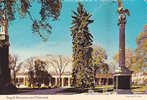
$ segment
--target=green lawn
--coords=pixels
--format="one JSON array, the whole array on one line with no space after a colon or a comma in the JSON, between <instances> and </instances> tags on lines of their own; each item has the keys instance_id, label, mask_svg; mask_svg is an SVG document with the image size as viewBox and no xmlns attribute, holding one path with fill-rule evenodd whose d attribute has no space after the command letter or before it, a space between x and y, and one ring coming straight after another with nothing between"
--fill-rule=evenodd
<instances>
[{"instance_id":1,"label":"green lawn","mask_svg":"<svg viewBox=\"0 0 147 100\"><path fill-rule=\"evenodd\" d=\"M143 85L133 85L132 88L131 92L134 92L132 93L137 92L143 92L147 90L147 86Z\"/></svg>"},{"instance_id":2,"label":"green lawn","mask_svg":"<svg viewBox=\"0 0 147 100\"><path fill-rule=\"evenodd\" d=\"M86 88L68 88L66 89L65 89L61 92L64 93L78 93L76 94L83 93L88 93L88 90L90 89ZM95 91L93 92L97 92L101 93L109 91L113 91L113 86L97 86L93 89L91 89Z\"/></svg>"}]
</instances>

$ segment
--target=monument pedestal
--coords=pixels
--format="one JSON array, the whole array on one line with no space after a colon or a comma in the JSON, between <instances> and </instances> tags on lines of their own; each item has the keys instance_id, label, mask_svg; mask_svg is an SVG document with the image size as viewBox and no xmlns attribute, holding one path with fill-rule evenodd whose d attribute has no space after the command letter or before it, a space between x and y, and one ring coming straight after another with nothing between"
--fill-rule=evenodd
<instances>
[{"instance_id":1,"label":"monument pedestal","mask_svg":"<svg viewBox=\"0 0 147 100\"><path fill-rule=\"evenodd\" d=\"M118 72L120 73L115 73L114 76L114 87L115 91L119 94L131 94L131 90L130 92L131 88L131 73L126 73Z\"/></svg>"}]
</instances>

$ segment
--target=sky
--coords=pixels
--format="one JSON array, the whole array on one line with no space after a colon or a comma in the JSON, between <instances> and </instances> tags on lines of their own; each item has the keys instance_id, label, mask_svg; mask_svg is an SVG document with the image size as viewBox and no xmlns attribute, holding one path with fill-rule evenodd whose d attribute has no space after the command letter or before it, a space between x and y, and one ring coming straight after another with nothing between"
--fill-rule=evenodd
<instances>
[{"instance_id":1,"label":"sky","mask_svg":"<svg viewBox=\"0 0 147 100\"><path fill-rule=\"evenodd\" d=\"M37 34L32 33L32 29L31 28L32 22L27 15L25 19L21 19L20 17L16 16L16 20L10 23L9 28L10 42L11 44L10 49L10 53L13 55L18 55L21 61L29 57L34 56L43 56L48 54L59 55L59 54L64 55L72 55L72 39L70 29L72 20L71 16L73 15L72 10L76 10L76 9L78 5L78 0L62 0L62 7L61 14L58 20L53 22L52 21L50 22L52 26L52 32L47 42L43 42ZM95 22L89 25L89 30L92 34L94 36L93 40L93 44L97 44L101 46L101 47L105 49L108 55L108 60L110 61L112 60L112 56L117 52L118 52L119 42L118 38L119 36L119 27L117 26L118 20L118 14L116 13L117 7L117 3L113 0L114 1L110 0L81 0L81 2L84 6L84 7L88 12L92 14L91 20L92 18ZM121 0L125 2L123 4L124 8L128 8L130 12L131 16L127 16L126 33L126 48L129 48L134 50L136 47L136 38L143 29L144 25L147 24L147 0ZM38 16L39 6L37 3L34 3L31 9L30 9L33 16L34 17Z\"/></svg>"}]
</instances>

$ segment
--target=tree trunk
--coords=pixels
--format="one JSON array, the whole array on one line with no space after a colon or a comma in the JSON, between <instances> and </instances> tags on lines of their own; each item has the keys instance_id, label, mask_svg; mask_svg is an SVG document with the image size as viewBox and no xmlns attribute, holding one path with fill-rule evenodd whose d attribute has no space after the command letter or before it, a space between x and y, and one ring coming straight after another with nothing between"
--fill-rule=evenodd
<instances>
[{"instance_id":1,"label":"tree trunk","mask_svg":"<svg viewBox=\"0 0 147 100\"><path fill-rule=\"evenodd\" d=\"M61 74L59 76L59 87L63 86L62 85Z\"/></svg>"},{"instance_id":2,"label":"tree trunk","mask_svg":"<svg viewBox=\"0 0 147 100\"><path fill-rule=\"evenodd\" d=\"M94 89L96 86L96 69L94 72Z\"/></svg>"},{"instance_id":3,"label":"tree trunk","mask_svg":"<svg viewBox=\"0 0 147 100\"><path fill-rule=\"evenodd\" d=\"M4 89L9 88L10 80L11 80L10 75L10 71L8 63L9 64L8 54L9 52L9 39L8 35L5 35L6 39L4 40L0 40L0 67L1 71L0 78L0 89Z\"/></svg>"},{"instance_id":4,"label":"tree trunk","mask_svg":"<svg viewBox=\"0 0 147 100\"><path fill-rule=\"evenodd\" d=\"M0 34L0 67L1 71L0 78L0 90L4 89L5 90L13 90L17 88L11 83L10 71L9 66L9 48L10 44L9 42L8 27L8 22L6 14L6 9L4 12L3 18L4 18L2 23L1 24L1 29L2 27L1 32L3 34Z\"/></svg>"},{"instance_id":5,"label":"tree trunk","mask_svg":"<svg viewBox=\"0 0 147 100\"><path fill-rule=\"evenodd\" d=\"M14 69L14 77L13 75L14 79L14 84L16 87L16 71Z\"/></svg>"}]
</instances>

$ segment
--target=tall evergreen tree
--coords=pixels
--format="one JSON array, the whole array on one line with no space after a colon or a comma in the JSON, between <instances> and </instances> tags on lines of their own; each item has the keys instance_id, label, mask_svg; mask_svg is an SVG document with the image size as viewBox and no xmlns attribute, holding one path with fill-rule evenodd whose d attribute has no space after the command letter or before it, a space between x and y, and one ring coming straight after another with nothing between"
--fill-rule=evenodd
<instances>
[{"instance_id":1,"label":"tall evergreen tree","mask_svg":"<svg viewBox=\"0 0 147 100\"><path fill-rule=\"evenodd\" d=\"M71 33L72 31L71 37L72 35L73 51L73 65L72 82L72 86L82 88L90 88L94 86L94 77L93 73L94 71L92 65L92 50L93 50L91 46L93 41L92 39L93 37L89 31L88 26L89 24L93 23L94 20L90 20L90 18L92 15L87 12L83 7L83 5L79 2L77 10L77 12L73 11L74 15L73 17L72 15L73 20L72 21L73 26L71 28Z\"/></svg>"}]
</instances>

